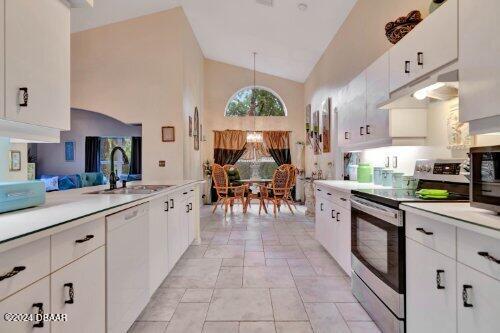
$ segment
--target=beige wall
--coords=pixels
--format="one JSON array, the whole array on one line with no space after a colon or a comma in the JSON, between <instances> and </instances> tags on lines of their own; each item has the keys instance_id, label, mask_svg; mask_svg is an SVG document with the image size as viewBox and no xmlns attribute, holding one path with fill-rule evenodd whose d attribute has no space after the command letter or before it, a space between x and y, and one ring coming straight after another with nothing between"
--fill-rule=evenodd
<instances>
[{"instance_id":1,"label":"beige wall","mask_svg":"<svg viewBox=\"0 0 500 333\"><path fill-rule=\"evenodd\" d=\"M225 117L224 112L228 101L238 90L253 85L253 72L243 68L210 60L205 60L205 116L204 129L207 141L203 143L203 158L213 161L213 130L238 129L244 130L253 129L253 120L243 117ZM305 133L304 116L304 84L261 73L257 73L256 80L257 85L269 88L280 96L283 100L288 112L287 117L256 117L256 130L292 130L291 137L292 160L295 164L297 160L295 149L295 142L304 140Z\"/></svg>"},{"instance_id":2,"label":"beige wall","mask_svg":"<svg viewBox=\"0 0 500 333\"><path fill-rule=\"evenodd\" d=\"M184 137L187 126L187 114L189 110L194 109L193 105L203 105L203 80L202 75L203 57L182 9L178 7L173 9L73 34L71 42L71 107L99 112L128 123L143 123L143 172L145 180L158 180L181 179L195 176L200 171L195 168L185 171L183 159L197 158L195 153L184 150ZM161 126L175 126L177 140L173 143L161 143ZM166 168L159 168L158 160L166 160Z\"/></svg>"},{"instance_id":3,"label":"beige wall","mask_svg":"<svg viewBox=\"0 0 500 333\"><path fill-rule=\"evenodd\" d=\"M412 10L420 10L423 15L427 16L430 0L386 0L382 1L366 0L358 0L344 23L327 48L305 83L305 104L311 104L313 110L319 110L322 102L328 97L333 97L336 90L346 84L392 46L385 37L384 25L388 22L406 14ZM318 159L325 171L327 162L334 159L335 153L324 155ZM310 150L306 150L307 157L305 161L309 161L308 169L309 173L314 159Z\"/></svg>"}]
</instances>

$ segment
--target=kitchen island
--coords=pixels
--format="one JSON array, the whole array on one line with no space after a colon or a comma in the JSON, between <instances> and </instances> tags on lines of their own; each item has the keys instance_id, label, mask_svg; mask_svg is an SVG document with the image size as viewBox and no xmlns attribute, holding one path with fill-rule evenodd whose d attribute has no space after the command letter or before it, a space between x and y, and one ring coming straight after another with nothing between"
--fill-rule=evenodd
<instances>
[{"instance_id":1,"label":"kitchen island","mask_svg":"<svg viewBox=\"0 0 500 333\"><path fill-rule=\"evenodd\" d=\"M91 187L47 194L46 203L42 206L0 215L0 313L27 314L32 317L26 322L0 321L0 331L19 332L30 332L35 324L40 332L125 332L138 316L153 294L191 243L200 240L199 214L201 181L178 181L165 184L169 186L147 194L89 194L105 190L106 186ZM52 321L40 314L66 315L66 321ZM128 186L145 186L145 182L135 182ZM162 185L157 182L148 182L147 185Z\"/></svg>"}]
</instances>

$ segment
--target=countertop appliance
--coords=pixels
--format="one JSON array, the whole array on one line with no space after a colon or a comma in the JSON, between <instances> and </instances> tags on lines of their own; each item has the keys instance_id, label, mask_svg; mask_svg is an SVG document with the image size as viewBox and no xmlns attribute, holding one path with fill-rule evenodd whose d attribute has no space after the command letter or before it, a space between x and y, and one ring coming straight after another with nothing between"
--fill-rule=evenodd
<instances>
[{"instance_id":1,"label":"countertop appliance","mask_svg":"<svg viewBox=\"0 0 500 333\"><path fill-rule=\"evenodd\" d=\"M24 181L20 182L0 182L0 213L1 213L37 206L45 203L45 195L46 195L44 182L39 181Z\"/></svg>"},{"instance_id":2,"label":"countertop appliance","mask_svg":"<svg viewBox=\"0 0 500 333\"><path fill-rule=\"evenodd\" d=\"M106 253L107 269L106 289L107 297L107 332L113 333L126 332L138 317L149 301L149 249L148 241L149 231L148 227L149 211L149 204L143 204L106 217L107 239Z\"/></svg>"},{"instance_id":3,"label":"countertop appliance","mask_svg":"<svg viewBox=\"0 0 500 333\"><path fill-rule=\"evenodd\" d=\"M351 206L351 224L352 282L352 292L383 332L405 332L405 229L404 212L398 208L400 204L406 202L468 201L469 182L464 174L461 166L464 160L418 160L415 166L414 177L418 179L417 189L388 189L360 190L352 191ZM447 199L421 199L416 192L422 188L429 189L444 189L449 191L450 195Z\"/></svg>"},{"instance_id":4,"label":"countertop appliance","mask_svg":"<svg viewBox=\"0 0 500 333\"><path fill-rule=\"evenodd\" d=\"M471 181L470 192L471 206L491 210L500 215L500 146L491 146L489 147L485 147L471 148Z\"/></svg>"}]
</instances>

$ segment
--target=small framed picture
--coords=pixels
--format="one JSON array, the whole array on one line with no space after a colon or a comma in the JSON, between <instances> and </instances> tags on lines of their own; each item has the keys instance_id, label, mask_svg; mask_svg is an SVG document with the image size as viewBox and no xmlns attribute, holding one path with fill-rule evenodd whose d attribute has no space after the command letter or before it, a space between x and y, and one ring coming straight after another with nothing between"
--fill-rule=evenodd
<instances>
[{"instance_id":1,"label":"small framed picture","mask_svg":"<svg viewBox=\"0 0 500 333\"><path fill-rule=\"evenodd\" d=\"M68 141L64 143L65 151L65 161L70 162L74 162L75 160L75 142L73 141Z\"/></svg>"},{"instance_id":2,"label":"small framed picture","mask_svg":"<svg viewBox=\"0 0 500 333\"><path fill-rule=\"evenodd\" d=\"M9 171L21 171L21 152L19 151L11 150L10 152L9 150L10 156Z\"/></svg>"},{"instance_id":3,"label":"small framed picture","mask_svg":"<svg viewBox=\"0 0 500 333\"><path fill-rule=\"evenodd\" d=\"M166 127L162 127L162 142L175 142L175 127L171 126L164 126Z\"/></svg>"},{"instance_id":4,"label":"small framed picture","mask_svg":"<svg viewBox=\"0 0 500 333\"><path fill-rule=\"evenodd\" d=\"M193 135L193 120L191 116L189 116L189 137L192 137Z\"/></svg>"}]
</instances>

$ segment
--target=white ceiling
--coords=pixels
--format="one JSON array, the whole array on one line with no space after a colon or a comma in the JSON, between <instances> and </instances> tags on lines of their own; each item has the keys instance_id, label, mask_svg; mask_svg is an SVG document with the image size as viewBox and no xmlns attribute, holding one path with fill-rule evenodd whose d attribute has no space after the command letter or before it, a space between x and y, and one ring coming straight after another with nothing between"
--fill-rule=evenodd
<instances>
[{"instance_id":1,"label":"white ceiling","mask_svg":"<svg viewBox=\"0 0 500 333\"><path fill-rule=\"evenodd\" d=\"M182 5L206 58L247 68L253 68L252 52L257 52L257 70L266 73L300 82L304 82L313 68L355 4L356 0L274 0L273 8L259 4L254 0L94 0L94 9L72 9L72 32L80 31L110 23L159 11ZM307 11L300 11L297 6L300 2L308 5Z\"/></svg>"}]
</instances>

